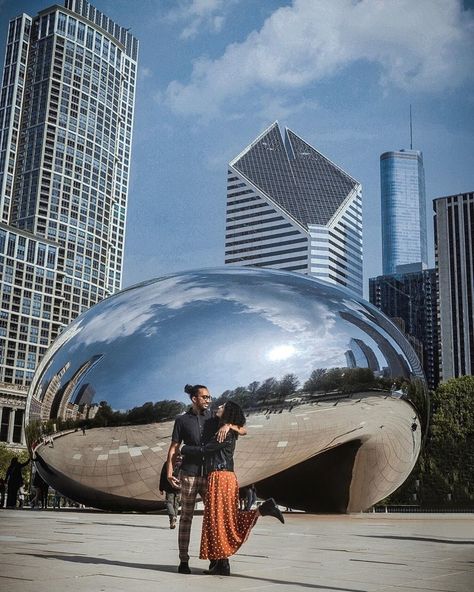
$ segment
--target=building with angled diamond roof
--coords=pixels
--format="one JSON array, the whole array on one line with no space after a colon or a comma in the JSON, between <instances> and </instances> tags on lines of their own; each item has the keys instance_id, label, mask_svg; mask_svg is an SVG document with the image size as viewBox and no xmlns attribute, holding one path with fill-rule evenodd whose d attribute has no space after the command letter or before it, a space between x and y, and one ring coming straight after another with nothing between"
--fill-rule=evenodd
<instances>
[{"instance_id":1,"label":"building with angled diamond roof","mask_svg":"<svg viewBox=\"0 0 474 592\"><path fill-rule=\"evenodd\" d=\"M362 294L362 217L361 184L286 127L283 138L276 121L230 163L228 169L225 264L264 267L308 274L349 289L358 294Z\"/></svg>"}]
</instances>

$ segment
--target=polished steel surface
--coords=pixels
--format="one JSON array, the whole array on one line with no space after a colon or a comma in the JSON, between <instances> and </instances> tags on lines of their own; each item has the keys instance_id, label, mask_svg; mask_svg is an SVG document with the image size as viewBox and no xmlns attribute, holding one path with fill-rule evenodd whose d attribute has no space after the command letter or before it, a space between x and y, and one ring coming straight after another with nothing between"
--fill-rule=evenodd
<instances>
[{"instance_id":1,"label":"polished steel surface","mask_svg":"<svg viewBox=\"0 0 474 592\"><path fill-rule=\"evenodd\" d=\"M313 476L321 481L318 461L327 452L351 444L350 463L339 460L345 467L338 486L345 491L339 510L363 509L387 495L402 483L416 462L427 417L426 389L422 371L413 349L392 322L367 302L339 288L302 275L251 268L229 267L178 273L137 285L106 299L83 314L62 333L44 357L31 386L27 407L27 437L40 472L51 485L70 497L95 507L152 510L162 507L163 499L158 489L159 475L169 442L173 417L190 402L183 392L184 383L206 383L214 397L244 386L249 435L239 440L236 467L242 485L275 476L274 485L278 490L278 474L284 479L284 471L316 458ZM309 493L298 505L318 510Z\"/></svg>"}]
</instances>

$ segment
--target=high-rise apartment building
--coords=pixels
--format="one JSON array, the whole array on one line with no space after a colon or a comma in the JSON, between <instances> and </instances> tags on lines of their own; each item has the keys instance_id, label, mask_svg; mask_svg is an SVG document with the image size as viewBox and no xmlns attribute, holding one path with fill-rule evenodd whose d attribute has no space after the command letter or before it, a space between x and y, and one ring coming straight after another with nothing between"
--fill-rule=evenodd
<instances>
[{"instance_id":1,"label":"high-rise apartment building","mask_svg":"<svg viewBox=\"0 0 474 592\"><path fill-rule=\"evenodd\" d=\"M0 404L2 435L12 435L22 413L25 391L42 356L59 331L83 311L120 288L121 283L137 67L138 42L129 32L84 0L66 0L63 7L55 5L41 11L34 18L24 13L9 23L0 100Z\"/></svg>"},{"instance_id":2,"label":"high-rise apartment building","mask_svg":"<svg viewBox=\"0 0 474 592\"><path fill-rule=\"evenodd\" d=\"M435 221L435 245L436 267L438 278L441 357L441 379L446 380L455 377L474 374L474 191L461 194L443 197L434 200Z\"/></svg>"},{"instance_id":3,"label":"high-rise apartment building","mask_svg":"<svg viewBox=\"0 0 474 592\"><path fill-rule=\"evenodd\" d=\"M427 241L426 218L425 183L422 152L413 150L402 150L383 153L380 157L382 232L383 275L396 273L398 266L422 262L423 267L427 267Z\"/></svg>"},{"instance_id":4,"label":"high-rise apartment building","mask_svg":"<svg viewBox=\"0 0 474 592\"><path fill-rule=\"evenodd\" d=\"M273 268L309 274L347 288L358 294L362 294L362 218L361 185L349 175L290 130L286 129L283 141L277 121L228 164L228 173L225 256L225 263Z\"/></svg>"},{"instance_id":5,"label":"high-rise apartment building","mask_svg":"<svg viewBox=\"0 0 474 592\"><path fill-rule=\"evenodd\" d=\"M412 269L404 272L370 278L369 285L370 302L392 319L406 335L412 346L417 353L421 363L430 389L435 389L439 381L439 343L437 309L437 293L436 270L432 269L422 270L420 264L405 267Z\"/></svg>"}]
</instances>

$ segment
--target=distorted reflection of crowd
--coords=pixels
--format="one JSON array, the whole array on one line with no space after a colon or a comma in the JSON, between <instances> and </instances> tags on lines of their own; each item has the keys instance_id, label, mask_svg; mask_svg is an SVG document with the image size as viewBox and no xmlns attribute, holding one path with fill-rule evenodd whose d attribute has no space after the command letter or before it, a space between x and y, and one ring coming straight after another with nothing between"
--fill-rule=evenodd
<instances>
[{"instance_id":1,"label":"distorted reflection of crowd","mask_svg":"<svg viewBox=\"0 0 474 592\"><path fill-rule=\"evenodd\" d=\"M17 509L45 510L49 508L57 509L69 507L74 508L82 507L79 504L63 496L56 490L50 490L49 486L42 478L39 473L34 467L30 479L25 482L23 474L23 470L30 462L30 458L24 462L20 462L17 457L13 457L6 471L5 476L0 477L0 508Z\"/></svg>"}]
</instances>

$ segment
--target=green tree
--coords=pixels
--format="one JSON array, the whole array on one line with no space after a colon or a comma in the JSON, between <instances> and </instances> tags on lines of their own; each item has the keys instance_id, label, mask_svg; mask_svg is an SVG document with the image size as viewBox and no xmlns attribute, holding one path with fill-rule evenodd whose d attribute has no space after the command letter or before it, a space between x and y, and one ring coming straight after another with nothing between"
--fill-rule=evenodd
<instances>
[{"instance_id":1,"label":"green tree","mask_svg":"<svg viewBox=\"0 0 474 592\"><path fill-rule=\"evenodd\" d=\"M441 383L431 397L431 421L427 441L413 472L404 484L387 501L391 503L413 503L413 497L416 492L417 501L423 506L446 506L451 505L459 507L474 505L474 376L464 376Z\"/></svg>"},{"instance_id":2,"label":"green tree","mask_svg":"<svg viewBox=\"0 0 474 592\"><path fill-rule=\"evenodd\" d=\"M327 371L327 368L319 368L312 371L310 376L303 386L303 390L309 393L314 393L321 389L322 380Z\"/></svg>"},{"instance_id":3,"label":"green tree","mask_svg":"<svg viewBox=\"0 0 474 592\"><path fill-rule=\"evenodd\" d=\"M432 415L430 437L426 450L424 471L422 477L423 495L426 500L435 500L440 503L450 498L453 504L465 505L474 503L474 376L464 376L459 378L449 380L438 387L432 397Z\"/></svg>"},{"instance_id":4,"label":"green tree","mask_svg":"<svg viewBox=\"0 0 474 592\"><path fill-rule=\"evenodd\" d=\"M155 403L153 407L153 416L155 421L163 421L173 419L187 408L187 405L181 402L174 400L163 400Z\"/></svg>"},{"instance_id":5,"label":"green tree","mask_svg":"<svg viewBox=\"0 0 474 592\"><path fill-rule=\"evenodd\" d=\"M289 373L285 375L278 383L277 388L277 394L280 399L284 399L295 392L298 389L299 383L298 377L294 374Z\"/></svg>"},{"instance_id":6,"label":"green tree","mask_svg":"<svg viewBox=\"0 0 474 592\"><path fill-rule=\"evenodd\" d=\"M132 424L141 424L152 423L154 420L154 406L152 401L145 403L139 407L135 407L127 412L127 421Z\"/></svg>"},{"instance_id":7,"label":"green tree","mask_svg":"<svg viewBox=\"0 0 474 592\"><path fill-rule=\"evenodd\" d=\"M12 458L17 457L20 463L22 463L29 459L29 453L25 450L17 451L19 450L14 450L1 443L0 446L0 477L5 478L5 475ZM30 477L30 465L27 465L23 470L23 477L26 485L30 484L29 483Z\"/></svg>"},{"instance_id":8,"label":"green tree","mask_svg":"<svg viewBox=\"0 0 474 592\"><path fill-rule=\"evenodd\" d=\"M230 398L233 401L239 405L243 408L247 407L250 400L251 396L246 387L240 386L235 388Z\"/></svg>"},{"instance_id":9,"label":"green tree","mask_svg":"<svg viewBox=\"0 0 474 592\"><path fill-rule=\"evenodd\" d=\"M91 427L103 427L120 425L125 423L125 416L119 412L114 412L112 408L107 401L100 401L99 408L94 418L91 423Z\"/></svg>"},{"instance_id":10,"label":"green tree","mask_svg":"<svg viewBox=\"0 0 474 592\"><path fill-rule=\"evenodd\" d=\"M274 377L270 377L263 381L259 387L257 391L257 395L259 400L264 401L271 398L276 395L278 386L278 381Z\"/></svg>"},{"instance_id":11,"label":"green tree","mask_svg":"<svg viewBox=\"0 0 474 592\"><path fill-rule=\"evenodd\" d=\"M260 383L259 381L253 381L247 386L247 390L250 394L252 398L255 398L257 394Z\"/></svg>"},{"instance_id":12,"label":"green tree","mask_svg":"<svg viewBox=\"0 0 474 592\"><path fill-rule=\"evenodd\" d=\"M336 390L340 390L342 386L344 378L344 371L347 369L336 368L332 368L327 370L321 378L321 388L324 392L328 392Z\"/></svg>"}]
</instances>

